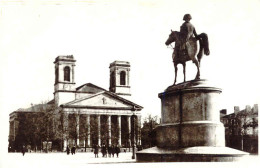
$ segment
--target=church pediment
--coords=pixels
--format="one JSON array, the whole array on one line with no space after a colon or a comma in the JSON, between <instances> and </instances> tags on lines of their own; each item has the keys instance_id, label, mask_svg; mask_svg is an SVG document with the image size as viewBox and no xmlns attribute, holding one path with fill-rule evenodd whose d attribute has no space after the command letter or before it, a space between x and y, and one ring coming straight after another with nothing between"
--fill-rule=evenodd
<instances>
[{"instance_id":1,"label":"church pediment","mask_svg":"<svg viewBox=\"0 0 260 168\"><path fill-rule=\"evenodd\" d=\"M65 104L62 106L67 107L84 107L89 108L91 107L96 108L100 107L101 108L123 108L132 109L135 107L141 107L137 105L120 97L110 93L106 92L101 92L97 94L96 94L81 98Z\"/></svg>"}]
</instances>

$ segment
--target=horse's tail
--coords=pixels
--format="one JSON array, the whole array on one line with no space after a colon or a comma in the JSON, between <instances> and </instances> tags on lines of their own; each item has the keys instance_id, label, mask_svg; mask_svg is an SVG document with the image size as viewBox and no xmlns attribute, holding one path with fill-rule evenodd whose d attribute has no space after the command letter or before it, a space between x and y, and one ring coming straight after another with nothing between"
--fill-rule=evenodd
<instances>
[{"instance_id":1,"label":"horse's tail","mask_svg":"<svg viewBox=\"0 0 260 168\"><path fill-rule=\"evenodd\" d=\"M199 35L198 36L201 41L200 44L201 45L202 45L201 49L202 47L204 50L205 55L209 55L210 54L209 47L208 37L206 33L202 33Z\"/></svg>"},{"instance_id":2,"label":"horse's tail","mask_svg":"<svg viewBox=\"0 0 260 168\"><path fill-rule=\"evenodd\" d=\"M199 45L200 49L199 47L199 54L198 52L197 56L199 63L200 63L203 53L203 48L202 41L199 37L198 35Z\"/></svg>"},{"instance_id":3,"label":"horse's tail","mask_svg":"<svg viewBox=\"0 0 260 168\"><path fill-rule=\"evenodd\" d=\"M210 54L209 47L208 37L206 33L200 33L202 34L198 35L199 45L200 46L199 53L198 52L197 57L200 64L200 62L202 57L205 52L205 55L209 55Z\"/></svg>"}]
</instances>

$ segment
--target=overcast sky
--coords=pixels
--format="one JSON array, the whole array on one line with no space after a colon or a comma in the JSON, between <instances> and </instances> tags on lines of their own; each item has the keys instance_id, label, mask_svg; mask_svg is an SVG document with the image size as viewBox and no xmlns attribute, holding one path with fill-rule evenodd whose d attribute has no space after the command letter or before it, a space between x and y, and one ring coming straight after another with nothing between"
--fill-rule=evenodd
<instances>
[{"instance_id":1,"label":"overcast sky","mask_svg":"<svg viewBox=\"0 0 260 168\"><path fill-rule=\"evenodd\" d=\"M35 1L7 2L3 0L0 4L0 86L0 106L1 126L5 132L5 144L8 136L8 114L20 108L29 107L31 103L36 104L44 101L53 99L54 83L54 59L60 55L73 55L76 60L75 75L76 87L86 83L92 83L105 89L109 89L109 64L116 60L129 61L131 65L130 78L133 101L144 107L142 112L145 117L149 113L160 116L161 106L158 93L163 92L168 86L173 84L174 78L174 71L171 54L172 50L166 47L165 44L171 29L179 31L182 20L184 14L189 13L193 16L191 22L195 27L198 34L205 32L209 37L210 56L204 56L201 63L201 78L213 81L218 87L223 89L221 107L228 109L228 113L233 112L233 105L240 105L241 110L246 105L252 105L258 103L260 99L259 79L260 69L260 34L259 13L260 5L260 0L208 0L202 1L184 0L180 1L168 0L134 0L128 1L120 0L106 0L72 2L72 0L57 0L53 2ZM195 64L189 62L186 67L187 73L187 80L195 79L196 71ZM178 83L183 81L182 66L179 64Z\"/></svg>"}]
</instances>

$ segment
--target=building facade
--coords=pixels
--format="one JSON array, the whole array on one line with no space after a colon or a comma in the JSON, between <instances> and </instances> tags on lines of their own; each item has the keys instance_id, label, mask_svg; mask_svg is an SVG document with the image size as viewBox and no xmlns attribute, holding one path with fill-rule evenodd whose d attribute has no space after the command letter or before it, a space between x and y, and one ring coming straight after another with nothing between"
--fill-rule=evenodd
<instances>
[{"instance_id":1,"label":"building facade","mask_svg":"<svg viewBox=\"0 0 260 168\"><path fill-rule=\"evenodd\" d=\"M234 109L234 113L229 114L227 115L223 115L221 118L221 123L222 121L225 127L225 132L226 146L237 149L245 151L251 153L258 153L258 105L256 104L251 108L248 104L245 109L241 110L240 110L239 106L235 106ZM221 113L222 112L226 113L226 111L222 109Z\"/></svg>"},{"instance_id":2,"label":"building facade","mask_svg":"<svg viewBox=\"0 0 260 168\"><path fill-rule=\"evenodd\" d=\"M54 60L55 70L54 99L46 104L50 107L47 111L52 116L48 118L49 123L53 123L51 127L48 123L48 136L47 141L58 140L59 148L64 150L68 146L76 146L79 148L85 148L92 147L95 145L118 145L122 147L129 147L134 143L141 146L141 111L143 107L129 100L131 96L130 88L130 66L129 62L121 61L115 61L110 64L110 85L109 90L102 88L91 83L86 83L76 88L75 75L75 65L76 61L73 56L59 56ZM16 116L18 112L17 111L10 114L10 130L13 130L19 125ZM9 142L14 141L17 134L13 131L10 131ZM50 138L50 131L51 133L53 138Z\"/></svg>"}]
</instances>

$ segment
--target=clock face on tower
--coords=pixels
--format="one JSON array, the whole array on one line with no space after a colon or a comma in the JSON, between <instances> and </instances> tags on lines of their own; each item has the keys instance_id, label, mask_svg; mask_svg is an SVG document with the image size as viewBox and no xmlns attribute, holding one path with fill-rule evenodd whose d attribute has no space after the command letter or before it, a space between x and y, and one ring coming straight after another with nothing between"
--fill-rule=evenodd
<instances>
[{"instance_id":1,"label":"clock face on tower","mask_svg":"<svg viewBox=\"0 0 260 168\"><path fill-rule=\"evenodd\" d=\"M64 84L63 87L64 90L70 89L69 88L68 84Z\"/></svg>"}]
</instances>

